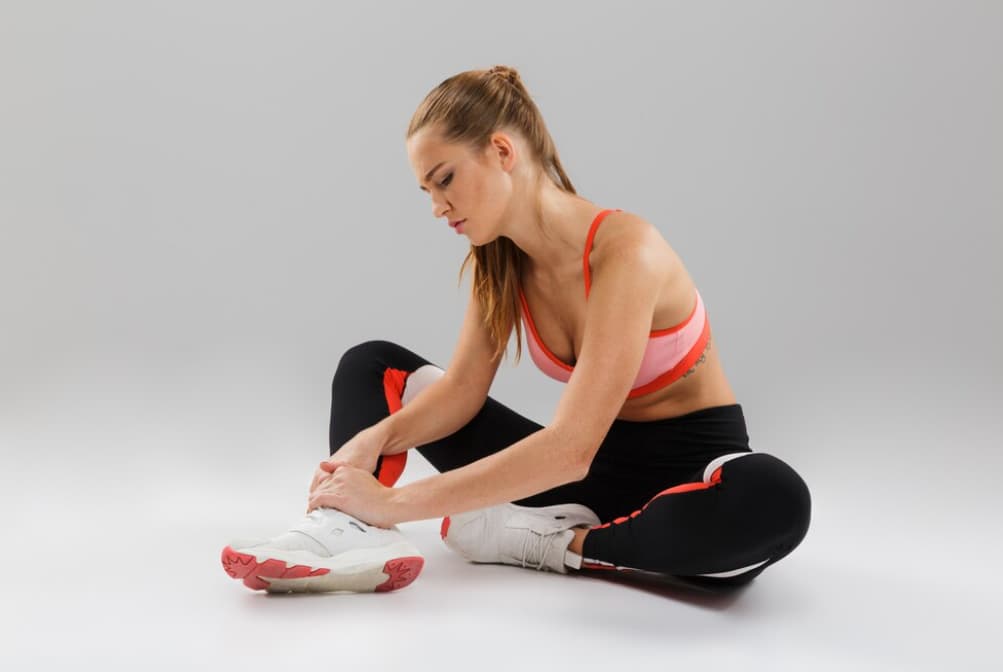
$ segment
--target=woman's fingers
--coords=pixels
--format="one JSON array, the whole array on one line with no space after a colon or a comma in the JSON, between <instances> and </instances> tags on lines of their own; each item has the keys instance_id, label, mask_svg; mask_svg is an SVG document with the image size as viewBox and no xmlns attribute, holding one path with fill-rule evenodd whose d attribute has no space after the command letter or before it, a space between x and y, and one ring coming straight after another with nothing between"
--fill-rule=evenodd
<instances>
[{"instance_id":1,"label":"woman's fingers","mask_svg":"<svg viewBox=\"0 0 1003 672\"><path fill-rule=\"evenodd\" d=\"M308 513L319 506L328 505L323 503L317 504L316 496L327 497L329 501L331 497L329 493L321 495L315 495L315 491L326 483L334 478L336 472L340 467L349 465L349 463L344 461L333 461L325 460L320 463L319 468L315 473L309 489L308 507L307 510Z\"/></svg>"},{"instance_id":2,"label":"woman's fingers","mask_svg":"<svg viewBox=\"0 0 1003 672\"><path fill-rule=\"evenodd\" d=\"M325 473L317 479L316 483L311 487L310 494L312 495L318 490L326 485L340 482L340 475L335 472L328 473ZM338 467L347 465L343 464L339 464Z\"/></svg>"},{"instance_id":3,"label":"woman's fingers","mask_svg":"<svg viewBox=\"0 0 1003 672\"><path fill-rule=\"evenodd\" d=\"M337 468L345 463L340 461L332 462L328 460L324 460L319 463L317 471L316 469L310 486L311 491L315 488L317 484L323 480L329 475L333 473Z\"/></svg>"},{"instance_id":4,"label":"woman's fingers","mask_svg":"<svg viewBox=\"0 0 1003 672\"><path fill-rule=\"evenodd\" d=\"M307 511L308 513L314 509L320 507L325 506L333 508L337 508L338 499L337 496L329 493L322 493L324 494L313 495L308 501L308 506Z\"/></svg>"},{"instance_id":5,"label":"woman's fingers","mask_svg":"<svg viewBox=\"0 0 1003 672\"><path fill-rule=\"evenodd\" d=\"M319 468L315 471L309 488L309 492L312 493L318 486L329 478L337 467L324 468L330 464L326 462L321 462Z\"/></svg>"}]
</instances>

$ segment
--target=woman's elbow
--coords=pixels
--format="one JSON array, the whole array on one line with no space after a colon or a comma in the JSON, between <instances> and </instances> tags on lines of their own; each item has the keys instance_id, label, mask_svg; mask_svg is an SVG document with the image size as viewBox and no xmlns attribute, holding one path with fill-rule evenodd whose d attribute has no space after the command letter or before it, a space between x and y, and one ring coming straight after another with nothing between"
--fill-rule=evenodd
<instances>
[{"instance_id":1,"label":"woman's elbow","mask_svg":"<svg viewBox=\"0 0 1003 672\"><path fill-rule=\"evenodd\" d=\"M588 474L594 456L599 447L594 442L588 441L578 433L569 431L563 431L559 428L551 426L551 431L553 432L558 449L555 453L561 455L560 466L560 471L568 479L564 482L571 482L583 480Z\"/></svg>"},{"instance_id":2,"label":"woman's elbow","mask_svg":"<svg viewBox=\"0 0 1003 672\"><path fill-rule=\"evenodd\" d=\"M596 450L591 446L584 448L580 448L570 451L566 464L566 473L572 476L571 481L580 481L585 479L589 472Z\"/></svg>"}]
</instances>

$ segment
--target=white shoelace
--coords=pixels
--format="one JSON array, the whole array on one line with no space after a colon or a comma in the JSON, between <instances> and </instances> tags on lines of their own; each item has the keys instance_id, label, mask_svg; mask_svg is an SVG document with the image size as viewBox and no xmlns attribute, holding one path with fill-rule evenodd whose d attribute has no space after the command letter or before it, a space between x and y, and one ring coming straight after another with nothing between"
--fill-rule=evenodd
<instances>
[{"instance_id":1,"label":"white shoelace","mask_svg":"<svg viewBox=\"0 0 1003 672\"><path fill-rule=\"evenodd\" d=\"M557 537L563 530L548 534L540 534L529 529L523 541L521 564L523 568L531 566L538 570L542 570L545 564L547 553Z\"/></svg>"}]
</instances>

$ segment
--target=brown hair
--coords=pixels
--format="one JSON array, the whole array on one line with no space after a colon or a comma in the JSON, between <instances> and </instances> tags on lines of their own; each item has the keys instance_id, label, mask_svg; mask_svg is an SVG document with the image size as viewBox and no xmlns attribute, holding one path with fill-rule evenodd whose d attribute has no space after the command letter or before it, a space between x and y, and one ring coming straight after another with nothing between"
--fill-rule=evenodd
<instances>
[{"instance_id":1,"label":"brown hair","mask_svg":"<svg viewBox=\"0 0 1003 672\"><path fill-rule=\"evenodd\" d=\"M532 153L531 159L543 167L544 174L560 188L572 194L576 192L560 161L556 147L540 113L515 69L500 64L487 70L467 70L443 81L426 96L416 110L407 129L406 140L425 127L435 128L445 142L463 143L477 151L486 149L492 133L503 128L515 129L525 138ZM502 235L492 242L478 246L472 245L460 268L458 284L469 261L474 260L474 289L495 347L492 359L506 355L508 337L514 324L516 331L516 364L521 356L522 331L517 287L526 254L510 239Z\"/></svg>"}]
</instances>

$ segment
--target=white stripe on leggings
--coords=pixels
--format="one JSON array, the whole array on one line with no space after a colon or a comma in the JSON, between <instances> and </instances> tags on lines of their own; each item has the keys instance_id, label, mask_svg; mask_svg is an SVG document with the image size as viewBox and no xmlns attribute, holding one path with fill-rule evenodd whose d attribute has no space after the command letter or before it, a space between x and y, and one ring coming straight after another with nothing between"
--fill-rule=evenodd
<instances>
[{"instance_id":1,"label":"white stripe on leggings","mask_svg":"<svg viewBox=\"0 0 1003 672\"><path fill-rule=\"evenodd\" d=\"M745 572L760 566L769 561L769 558L763 561L758 562L748 566L733 570L723 572L699 574L696 576L707 577L729 577L744 573Z\"/></svg>"},{"instance_id":2,"label":"white stripe on leggings","mask_svg":"<svg viewBox=\"0 0 1003 672\"><path fill-rule=\"evenodd\" d=\"M407 376L404 387L401 399L402 406L406 405L424 389L440 378L446 371L429 363L418 368Z\"/></svg>"},{"instance_id":3,"label":"white stripe on leggings","mask_svg":"<svg viewBox=\"0 0 1003 672\"><path fill-rule=\"evenodd\" d=\"M722 455L715 458L710 462L709 462L704 471L702 480L705 482L709 482L711 476L716 469L726 462L730 460L749 455L755 453L749 452L741 452Z\"/></svg>"}]
</instances>

